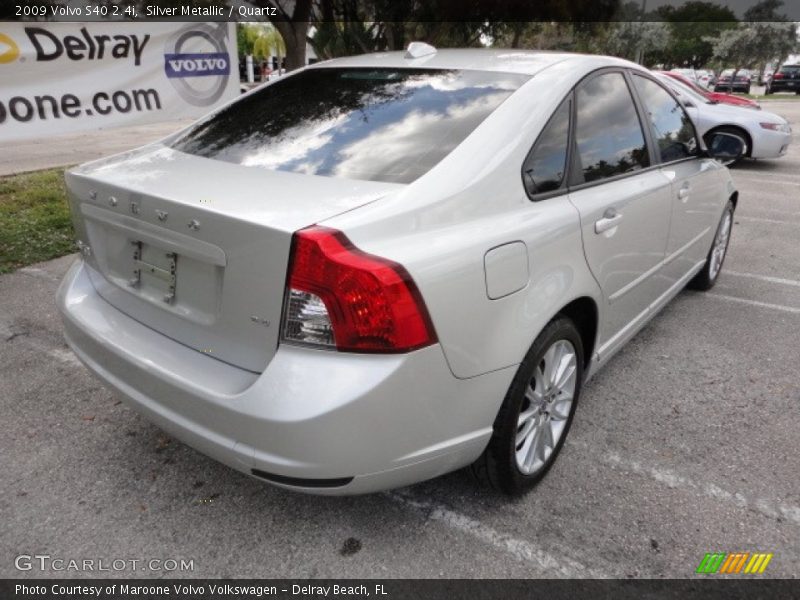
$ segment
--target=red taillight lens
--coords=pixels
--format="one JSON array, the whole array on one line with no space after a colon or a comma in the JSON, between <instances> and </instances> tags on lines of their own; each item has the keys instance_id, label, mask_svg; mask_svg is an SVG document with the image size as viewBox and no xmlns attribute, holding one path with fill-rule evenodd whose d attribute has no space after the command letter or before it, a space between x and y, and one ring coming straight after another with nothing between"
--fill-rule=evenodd
<instances>
[{"instance_id":1,"label":"red taillight lens","mask_svg":"<svg viewBox=\"0 0 800 600\"><path fill-rule=\"evenodd\" d=\"M773 79L782 79L784 78L784 74L779 72L773 75Z\"/></svg>"},{"instance_id":2,"label":"red taillight lens","mask_svg":"<svg viewBox=\"0 0 800 600\"><path fill-rule=\"evenodd\" d=\"M366 352L405 352L435 343L436 337L426 307L414 282L402 266L386 259L365 253L354 246L343 233L329 228L314 226L294 233L289 269L287 306L284 322L284 339L323 345L335 345L339 351Z\"/></svg>"}]
</instances>

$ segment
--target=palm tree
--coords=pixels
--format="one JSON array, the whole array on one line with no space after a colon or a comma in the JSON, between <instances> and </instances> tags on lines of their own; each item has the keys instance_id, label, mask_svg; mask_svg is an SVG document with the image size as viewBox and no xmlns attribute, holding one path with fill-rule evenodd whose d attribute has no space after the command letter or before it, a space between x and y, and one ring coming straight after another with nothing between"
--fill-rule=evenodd
<instances>
[{"instance_id":1,"label":"palm tree","mask_svg":"<svg viewBox=\"0 0 800 600\"><path fill-rule=\"evenodd\" d=\"M253 48L253 54L258 58L263 59L273 55L278 56L279 74L282 73L282 68L283 58L286 54L286 47L283 38L276 28L270 25L265 25L260 35L255 41Z\"/></svg>"}]
</instances>

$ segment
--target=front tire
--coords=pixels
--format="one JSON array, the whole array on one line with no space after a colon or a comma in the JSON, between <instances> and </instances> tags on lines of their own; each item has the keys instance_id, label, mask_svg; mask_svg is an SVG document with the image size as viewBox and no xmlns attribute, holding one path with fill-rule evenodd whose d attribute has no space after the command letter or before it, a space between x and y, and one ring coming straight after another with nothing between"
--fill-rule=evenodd
<instances>
[{"instance_id":1,"label":"front tire","mask_svg":"<svg viewBox=\"0 0 800 600\"><path fill-rule=\"evenodd\" d=\"M733 221L734 206L730 199L726 206L716 232L715 237L703 268L689 283L690 288L702 291L706 291L712 288L715 284L723 265L728 249Z\"/></svg>"},{"instance_id":2,"label":"front tire","mask_svg":"<svg viewBox=\"0 0 800 600\"><path fill-rule=\"evenodd\" d=\"M549 471L562 447L571 425L581 390L584 364L582 339L574 323L566 317L557 317L547 325L534 342L518 370L495 420L492 437L482 456L472 465L471 470L477 478L494 488L511 495L523 493L532 487Z\"/></svg>"}]
</instances>

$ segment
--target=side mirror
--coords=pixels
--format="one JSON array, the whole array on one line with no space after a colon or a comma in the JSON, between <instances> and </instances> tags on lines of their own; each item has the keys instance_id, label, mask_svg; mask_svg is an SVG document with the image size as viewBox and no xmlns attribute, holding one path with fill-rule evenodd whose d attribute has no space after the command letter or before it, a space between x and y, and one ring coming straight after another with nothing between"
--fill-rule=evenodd
<instances>
[{"instance_id":1,"label":"side mirror","mask_svg":"<svg viewBox=\"0 0 800 600\"><path fill-rule=\"evenodd\" d=\"M694 108L695 106L694 102L690 100L684 100L683 104L685 105L683 106L690 108Z\"/></svg>"},{"instance_id":2,"label":"side mirror","mask_svg":"<svg viewBox=\"0 0 800 600\"><path fill-rule=\"evenodd\" d=\"M742 157L747 151L747 145L744 139L734 134L722 132L716 132L710 136L707 142L709 153L712 157L727 165L734 163Z\"/></svg>"}]
</instances>

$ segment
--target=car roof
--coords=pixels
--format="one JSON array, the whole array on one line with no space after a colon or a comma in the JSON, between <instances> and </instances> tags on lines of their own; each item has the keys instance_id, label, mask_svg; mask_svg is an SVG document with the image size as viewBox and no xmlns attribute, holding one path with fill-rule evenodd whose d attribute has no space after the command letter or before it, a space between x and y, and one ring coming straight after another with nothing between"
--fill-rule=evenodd
<instances>
[{"instance_id":1,"label":"car roof","mask_svg":"<svg viewBox=\"0 0 800 600\"><path fill-rule=\"evenodd\" d=\"M566 61L574 62L576 67L589 66L594 69L604 66L633 66L630 62L612 57L572 53L511 49L443 49L419 58L407 58L404 51L374 53L334 59L313 64L310 68L338 68L365 67L457 69L463 69L519 73L533 75L552 65Z\"/></svg>"}]
</instances>

